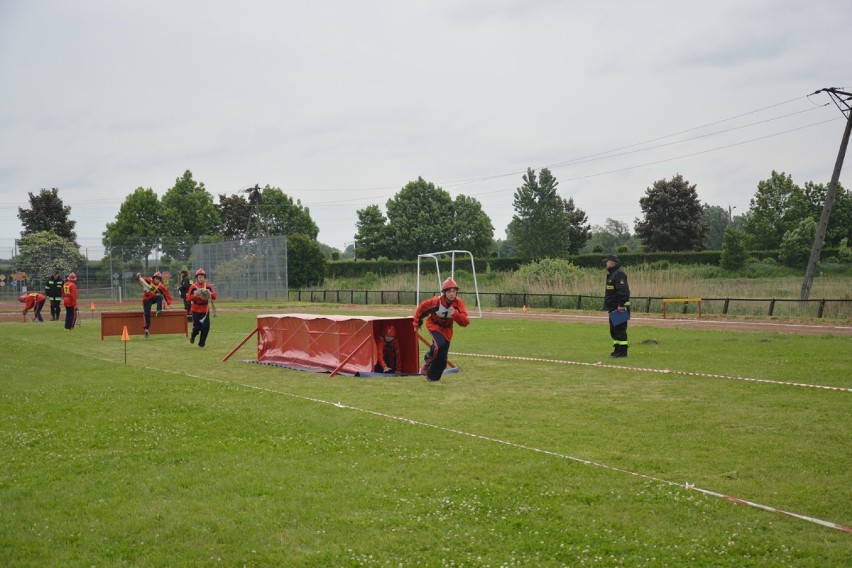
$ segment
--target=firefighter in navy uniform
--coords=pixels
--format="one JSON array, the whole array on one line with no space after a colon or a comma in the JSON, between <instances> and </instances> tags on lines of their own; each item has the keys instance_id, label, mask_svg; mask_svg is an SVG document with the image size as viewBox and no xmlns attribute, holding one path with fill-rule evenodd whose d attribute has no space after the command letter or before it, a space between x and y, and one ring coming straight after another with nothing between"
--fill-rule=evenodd
<instances>
[{"instance_id":1,"label":"firefighter in navy uniform","mask_svg":"<svg viewBox=\"0 0 852 568\"><path fill-rule=\"evenodd\" d=\"M188 292L192 284L188 271L184 269L180 273L179 285L177 289L180 297L182 299L187 316L187 321L192 321L191 308L191 303L188 298Z\"/></svg>"},{"instance_id":2,"label":"firefighter in navy uniform","mask_svg":"<svg viewBox=\"0 0 852 568\"><path fill-rule=\"evenodd\" d=\"M60 319L61 314L62 288L64 282L57 269L50 278L45 282L45 296L50 304L51 321L56 321Z\"/></svg>"},{"instance_id":3,"label":"firefighter in navy uniform","mask_svg":"<svg viewBox=\"0 0 852 568\"><path fill-rule=\"evenodd\" d=\"M616 311L622 313L627 311L629 316L630 298L630 292L627 276L622 269L619 257L615 255L610 255L605 260L607 271L605 296L604 301L604 309L609 313ZM627 357L628 351L627 320L615 326L609 318L610 334L613 340L614 349L610 356L612 358L620 358Z\"/></svg>"}]
</instances>

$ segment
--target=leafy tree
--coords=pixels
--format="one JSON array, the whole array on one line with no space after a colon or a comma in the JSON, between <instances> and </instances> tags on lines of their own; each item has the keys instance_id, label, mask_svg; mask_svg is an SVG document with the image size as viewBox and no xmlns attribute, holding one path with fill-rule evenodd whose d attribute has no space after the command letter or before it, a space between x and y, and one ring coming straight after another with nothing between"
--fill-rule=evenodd
<instances>
[{"instance_id":1,"label":"leafy tree","mask_svg":"<svg viewBox=\"0 0 852 568\"><path fill-rule=\"evenodd\" d=\"M646 189L646 195L640 199L640 206L644 214L644 218L635 222L636 235L648 251L688 251L702 249L707 228L702 221L702 207L694 185L691 185L678 173L669 181L664 179L654 182L653 186Z\"/></svg>"},{"instance_id":2,"label":"leafy tree","mask_svg":"<svg viewBox=\"0 0 852 568\"><path fill-rule=\"evenodd\" d=\"M56 270L65 274L85 267L86 259L79 251L78 245L69 239L61 237L51 231L40 231L23 236L18 245L18 255L15 259L15 269L26 272L30 288L40 289L43 282Z\"/></svg>"},{"instance_id":3,"label":"leafy tree","mask_svg":"<svg viewBox=\"0 0 852 568\"><path fill-rule=\"evenodd\" d=\"M516 244L507 229L507 239L497 239L494 243L494 251L492 254L498 258L513 258L516 254Z\"/></svg>"},{"instance_id":4,"label":"leafy tree","mask_svg":"<svg viewBox=\"0 0 852 568\"><path fill-rule=\"evenodd\" d=\"M150 253L158 247L163 233L163 225L161 205L155 192L151 188L146 189L139 187L131 194L126 197L116 216L116 220L112 223L108 223L104 232L102 242L107 248L107 253L124 261L128 261L136 259L144 259L144 265L147 271Z\"/></svg>"},{"instance_id":5,"label":"leafy tree","mask_svg":"<svg viewBox=\"0 0 852 568\"><path fill-rule=\"evenodd\" d=\"M453 202L448 192L419 177L416 181L410 182L386 203L386 208L388 221L387 238L397 244L392 254L386 255L392 259L409 259L419 254L451 249L455 240L453 232L454 224ZM362 253L356 252L360 258Z\"/></svg>"},{"instance_id":6,"label":"leafy tree","mask_svg":"<svg viewBox=\"0 0 852 568\"><path fill-rule=\"evenodd\" d=\"M266 185L261 193L262 213L264 231L265 235L285 235L302 234L313 240L317 239L319 231L318 227L311 217L309 209L303 206L300 200L295 201L280 189Z\"/></svg>"},{"instance_id":7,"label":"leafy tree","mask_svg":"<svg viewBox=\"0 0 852 568\"><path fill-rule=\"evenodd\" d=\"M721 247L720 266L725 269L733 271L743 268L748 258L748 252L745 246L745 236L742 231L733 228L729 226L724 232Z\"/></svg>"},{"instance_id":8,"label":"leafy tree","mask_svg":"<svg viewBox=\"0 0 852 568\"><path fill-rule=\"evenodd\" d=\"M252 208L245 196L238 194L228 195L218 194L219 204L215 206L221 221L220 230L221 234L228 240L237 240L245 238L247 230L252 213Z\"/></svg>"},{"instance_id":9,"label":"leafy tree","mask_svg":"<svg viewBox=\"0 0 852 568\"><path fill-rule=\"evenodd\" d=\"M839 183L837 189L825 237L825 246L839 246L840 241L844 238L848 239L852 238L852 193L844 189ZM821 216L828 188L823 184L817 184L807 181L802 189L802 198L806 201L802 208L809 213L811 218L818 222ZM806 215L800 214L799 222ZM791 201L798 202L798 195L796 199Z\"/></svg>"},{"instance_id":10,"label":"leafy tree","mask_svg":"<svg viewBox=\"0 0 852 568\"><path fill-rule=\"evenodd\" d=\"M489 217L485 214L479 201L471 197L460 195L455 198L453 205L453 224L452 233L454 237L453 248L471 252L475 256L486 256L493 243L494 228Z\"/></svg>"},{"instance_id":11,"label":"leafy tree","mask_svg":"<svg viewBox=\"0 0 852 568\"><path fill-rule=\"evenodd\" d=\"M513 204L515 211L509 227L516 240L518 254L525 258L564 258L569 254L578 252L588 239L590 230L584 211L575 208L573 199L565 200L559 196L556 190L558 183L547 167L542 169L537 180L535 170L528 168L527 173L523 176L524 184L516 189Z\"/></svg>"},{"instance_id":12,"label":"leafy tree","mask_svg":"<svg viewBox=\"0 0 852 568\"><path fill-rule=\"evenodd\" d=\"M566 200L562 199L568 224L568 231L569 235L568 244L568 254L578 254L581 249L589 239L591 230L586 213L582 210L575 207L573 197Z\"/></svg>"},{"instance_id":13,"label":"leafy tree","mask_svg":"<svg viewBox=\"0 0 852 568\"><path fill-rule=\"evenodd\" d=\"M280 189L267 185L263 189L247 195L235 194L228 196L219 194L219 203L216 207L221 223L221 234L230 239L256 238L259 232L265 235L288 235L298 233L315 240L319 231L318 227L312 219L308 208L303 207L300 200L295 201Z\"/></svg>"},{"instance_id":14,"label":"leafy tree","mask_svg":"<svg viewBox=\"0 0 852 568\"><path fill-rule=\"evenodd\" d=\"M198 243L203 235L213 235L222 224L212 197L205 188L203 183L199 183L194 180L191 173L188 169L181 178L177 178L174 186L166 191L161 201L163 209L163 217L165 222L164 233L172 236L163 242L164 252L177 259L189 259L192 244Z\"/></svg>"},{"instance_id":15,"label":"leafy tree","mask_svg":"<svg viewBox=\"0 0 852 568\"><path fill-rule=\"evenodd\" d=\"M383 255L389 257L395 252L387 236L388 231L387 222L378 205L371 205L357 212L358 217L354 248L355 258L376 259Z\"/></svg>"},{"instance_id":16,"label":"leafy tree","mask_svg":"<svg viewBox=\"0 0 852 568\"><path fill-rule=\"evenodd\" d=\"M760 181L757 187L757 191L750 201L750 208L745 217L743 229L746 236L746 245L751 250L773 250L778 248L785 233L808 214L803 208L805 203L804 199L794 200L795 194L802 195L801 189L793 183L791 176L773 170L769 179ZM791 210L790 206L791 198L799 205L798 210Z\"/></svg>"},{"instance_id":17,"label":"leafy tree","mask_svg":"<svg viewBox=\"0 0 852 568\"><path fill-rule=\"evenodd\" d=\"M325 256L317 242L306 235L298 234L288 235L287 255L288 259L288 285L297 288L314 285L319 285L323 283L327 268Z\"/></svg>"},{"instance_id":18,"label":"leafy tree","mask_svg":"<svg viewBox=\"0 0 852 568\"><path fill-rule=\"evenodd\" d=\"M801 220L796 227L786 232L781 243L779 256L782 263L788 266L796 268L803 268L808 262L815 237L817 229L817 222L811 217Z\"/></svg>"},{"instance_id":19,"label":"leafy tree","mask_svg":"<svg viewBox=\"0 0 852 568\"><path fill-rule=\"evenodd\" d=\"M702 222L707 227L707 231L704 242L704 247L710 250L720 250L722 245L724 234L731 221L728 210L719 206L704 204L702 214Z\"/></svg>"},{"instance_id":20,"label":"leafy tree","mask_svg":"<svg viewBox=\"0 0 852 568\"><path fill-rule=\"evenodd\" d=\"M477 200L463 195L453 200L446 191L420 177L415 181L410 182L386 203L387 218L375 204L358 211L357 232L355 238L355 257L360 258L371 258L408 259L422 253L454 249L465 249L476 255L487 255L493 246L493 225Z\"/></svg>"},{"instance_id":21,"label":"leafy tree","mask_svg":"<svg viewBox=\"0 0 852 568\"><path fill-rule=\"evenodd\" d=\"M24 228L21 234L22 237L42 231L51 231L60 237L70 241L76 245L76 234L74 230L76 222L69 219L71 208L64 205L58 194L58 188L46 189L42 188L37 196L28 191L30 209L18 208L18 216Z\"/></svg>"},{"instance_id":22,"label":"leafy tree","mask_svg":"<svg viewBox=\"0 0 852 568\"><path fill-rule=\"evenodd\" d=\"M852 263L852 249L849 244L849 239L845 238L840 241L838 248L838 261L846 263Z\"/></svg>"},{"instance_id":23,"label":"leafy tree","mask_svg":"<svg viewBox=\"0 0 852 568\"><path fill-rule=\"evenodd\" d=\"M607 218L603 226L596 225L592 227L589 238L583 250L586 252L602 252L617 251L621 246L628 250L635 250L640 248L640 244L632 234L627 223L609 218Z\"/></svg>"}]
</instances>

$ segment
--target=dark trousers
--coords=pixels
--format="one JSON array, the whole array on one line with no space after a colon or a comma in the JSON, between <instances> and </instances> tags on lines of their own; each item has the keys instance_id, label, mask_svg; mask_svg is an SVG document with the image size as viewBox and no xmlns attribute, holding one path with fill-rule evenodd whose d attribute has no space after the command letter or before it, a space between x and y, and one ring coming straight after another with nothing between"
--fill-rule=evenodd
<instances>
[{"instance_id":1,"label":"dark trousers","mask_svg":"<svg viewBox=\"0 0 852 568\"><path fill-rule=\"evenodd\" d=\"M45 299L35 303L34 308L34 316L36 320L42 322L44 321L41 314L42 309L45 303Z\"/></svg>"},{"instance_id":2,"label":"dark trousers","mask_svg":"<svg viewBox=\"0 0 852 568\"><path fill-rule=\"evenodd\" d=\"M192 312L193 323L193 327L191 336L193 340L200 335L198 346L200 347L204 347L206 343L206 339L209 333L210 327L210 320L209 313L200 313Z\"/></svg>"},{"instance_id":3,"label":"dark trousers","mask_svg":"<svg viewBox=\"0 0 852 568\"><path fill-rule=\"evenodd\" d=\"M628 322L625 322L614 327L610 321L610 334L613 340L614 345L627 345L628 341L627 330Z\"/></svg>"},{"instance_id":4,"label":"dark trousers","mask_svg":"<svg viewBox=\"0 0 852 568\"><path fill-rule=\"evenodd\" d=\"M448 356L450 344L440 331L430 331L433 342L426 354L424 360L424 364L427 368L427 376L429 380L434 381L440 380L443 373L447 366Z\"/></svg>"},{"instance_id":5,"label":"dark trousers","mask_svg":"<svg viewBox=\"0 0 852 568\"><path fill-rule=\"evenodd\" d=\"M144 328L149 330L151 319L151 311L152 305L156 304L158 312L162 310L163 297L159 293L156 297L143 301L143 306Z\"/></svg>"},{"instance_id":6,"label":"dark trousers","mask_svg":"<svg viewBox=\"0 0 852 568\"><path fill-rule=\"evenodd\" d=\"M76 324L77 312L77 307L72 307L66 306L65 319L65 329L72 330Z\"/></svg>"},{"instance_id":7,"label":"dark trousers","mask_svg":"<svg viewBox=\"0 0 852 568\"><path fill-rule=\"evenodd\" d=\"M50 311L52 320L59 320L61 313L61 309L60 305L61 303L61 299L50 299Z\"/></svg>"}]
</instances>

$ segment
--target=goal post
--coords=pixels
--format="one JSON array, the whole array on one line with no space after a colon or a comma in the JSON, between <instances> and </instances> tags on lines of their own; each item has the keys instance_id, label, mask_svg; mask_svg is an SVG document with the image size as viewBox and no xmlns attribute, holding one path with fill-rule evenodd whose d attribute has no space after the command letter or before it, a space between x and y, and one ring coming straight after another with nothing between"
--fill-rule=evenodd
<instances>
[{"instance_id":1,"label":"goal post","mask_svg":"<svg viewBox=\"0 0 852 568\"><path fill-rule=\"evenodd\" d=\"M443 280L440 267L439 257L445 255L449 256L451 264L450 277L455 278L455 267L457 255L470 257L471 268L474 284L474 291L478 316L470 316L475 317L482 318L482 310L478 287L474 258L471 252L464 250L451 250L447 251L419 254L417 259L416 298L416 306L421 302L421 261L434 260L437 277L437 286L439 293L441 284ZM427 292L431 295L433 293Z\"/></svg>"}]
</instances>

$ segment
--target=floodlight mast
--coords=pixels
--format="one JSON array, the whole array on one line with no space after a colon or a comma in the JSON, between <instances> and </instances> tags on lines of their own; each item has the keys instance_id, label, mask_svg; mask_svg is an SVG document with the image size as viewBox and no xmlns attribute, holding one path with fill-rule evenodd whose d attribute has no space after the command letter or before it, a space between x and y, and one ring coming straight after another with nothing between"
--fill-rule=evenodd
<instances>
[{"instance_id":1,"label":"floodlight mast","mask_svg":"<svg viewBox=\"0 0 852 568\"><path fill-rule=\"evenodd\" d=\"M450 276L455 279L455 262L456 254L469 255L470 259L474 283L474 290L478 315L473 317L482 318L482 310L477 281L474 259L471 252L464 250L450 250L447 251L419 254L417 260L417 278L416 305L420 305L420 289L421 259L426 258L432 258L435 263L438 287L438 293L440 293L440 288L442 280L438 257L441 255L450 255L451 261L451 272Z\"/></svg>"}]
</instances>

